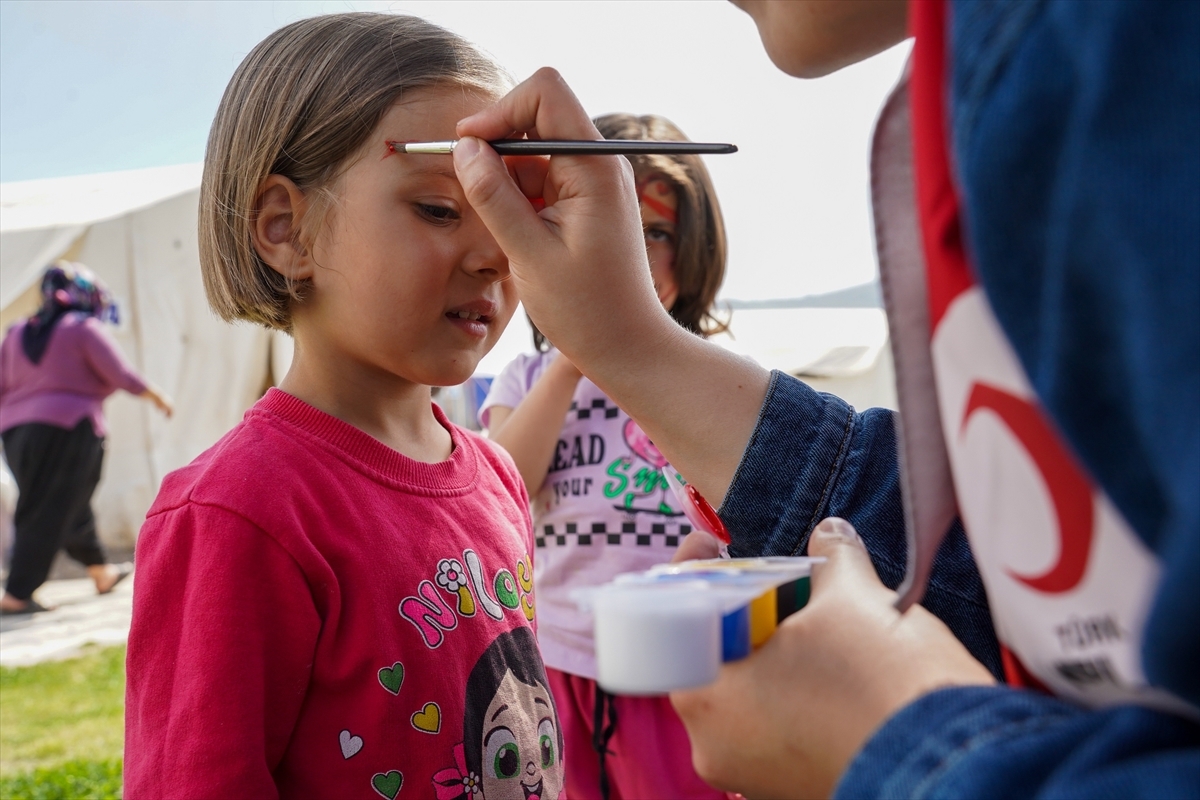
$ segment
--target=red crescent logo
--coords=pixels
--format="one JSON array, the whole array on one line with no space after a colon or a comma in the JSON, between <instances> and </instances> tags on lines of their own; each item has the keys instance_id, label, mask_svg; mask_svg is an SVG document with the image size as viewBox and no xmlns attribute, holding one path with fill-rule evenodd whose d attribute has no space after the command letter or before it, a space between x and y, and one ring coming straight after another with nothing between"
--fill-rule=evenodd
<instances>
[{"instance_id":1,"label":"red crescent logo","mask_svg":"<svg viewBox=\"0 0 1200 800\"><path fill-rule=\"evenodd\" d=\"M1035 405L1028 401L991 386L977 383L972 387L962 421L963 432L975 411L985 409L992 411L1006 424L1031 457L1049 491L1055 508L1060 538L1059 561L1041 576L1024 576L1008 570L1010 576L1037 591L1048 594L1064 593L1077 586L1086 571L1093 535L1093 503L1091 485Z\"/></svg>"}]
</instances>

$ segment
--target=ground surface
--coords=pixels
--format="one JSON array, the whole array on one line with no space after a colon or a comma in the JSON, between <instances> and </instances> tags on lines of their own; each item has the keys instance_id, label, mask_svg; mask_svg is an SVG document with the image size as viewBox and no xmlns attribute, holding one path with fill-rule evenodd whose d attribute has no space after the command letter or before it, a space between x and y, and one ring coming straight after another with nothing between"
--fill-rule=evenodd
<instances>
[{"instance_id":1,"label":"ground surface","mask_svg":"<svg viewBox=\"0 0 1200 800\"><path fill-rule=\"evenodd\" d=\"M127 640L132 604L132 592L135 576L130 576L108 595L97 596L91 580L85 579L49 581L34 596L45 606L57 606L56 610L38 614L0 617L0 666L24 666L78 655L88 643L100 646L122 644Z\"/></svg>"}]
</instances>

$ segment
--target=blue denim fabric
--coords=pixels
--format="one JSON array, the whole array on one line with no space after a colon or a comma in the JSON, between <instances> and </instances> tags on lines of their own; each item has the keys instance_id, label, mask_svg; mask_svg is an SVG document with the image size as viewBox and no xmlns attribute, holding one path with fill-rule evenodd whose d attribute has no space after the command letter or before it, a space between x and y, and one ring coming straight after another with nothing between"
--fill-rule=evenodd
<instances>
[{"instance_id":1,"label":"blue denim fabric","mask_svg":"<svg viewBox=\"0 0 1200 800\"><path fill-rule=\"evenodd\" d=\"M951 121L971 259L999 320L1049 414L1082 461L1165 568L1162 585L1151 614L1143 654L1148 678L1200 707L1200 319L1200 3L1175 0L992 2L955 2L951 16Z\"/></svg>"},{"instance_id":2,"label":"blue denim fabric","mask_svg":"<svg viewBox=\"0 0 1200 800\"><path fill-rule=\"evenodd\" d=\"M1120 707L1091 713L1044 695L1000 687L974 687L943 690L927 695L903 709L859 752L836 789L837 798L997 798L1036 797L1095 799L1102 798L1194 798L1200 790L1200 766L1194 756L1200 737L1197 727L1179 718L1139 707Z\"/></svg>"},{"instance_id":3,"label":"blue denim fabric","mask_svg":"<svg viewBox=\"0 0 1200 800\"><path fill-rule=\"evenodd\" d=\"M794 378L775 371L757 425L719 513L732 534L731 556L804 555L812 529L824 518L838 515L853 523L867 547L880 578L889 588L896 588L904 577L907 549L898 474L894 412L871 408L859 414L841 399L814 390ZM962 527L956 521L939 550L923 605L945 623L973 654L999 678L1002 673L999 651L983 586Z\"/></svg>"}]
</instances>

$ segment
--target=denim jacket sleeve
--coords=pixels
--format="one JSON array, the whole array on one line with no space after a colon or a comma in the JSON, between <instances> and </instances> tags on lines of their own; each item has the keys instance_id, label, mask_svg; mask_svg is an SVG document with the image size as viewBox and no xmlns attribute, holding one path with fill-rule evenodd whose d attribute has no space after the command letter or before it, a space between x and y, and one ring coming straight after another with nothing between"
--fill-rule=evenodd
<instances>
[{"instance_id":1,"label":"denim jacket sleeve","mask_svg":"<svg viewBox=\"0 0 1200 800\"><path fill-rule=\"evenodd\" d=\"M1196 725L1181 718L1141 707L1123 706L1090 712L1042 694L1000 686L945 689L920 698L893 716L856 756L836 789L836 798L975 798L1050 797L1079 798L1194 798L1200 785L1200 762L1196 755L1200 740Z\"/></svg>"},{"instance_id":2,"label":"denim jacket sleeve","mask_svg":"<svg viewBox=\"0 0 1200 800\"><path fill-rule=\"evenodd\" d=\"M894 411L874 408L859 413L835 396L817 392L795 378L774 371L757 424L719 513L734 538L730 551L734 556L803 555L813 528L825 517L840 516L852 522L862 538L883 583L895 589L904 576L907 553L904 517L900 494ZM956 521L939 550L923 605L945 622L964 645L999 678L1002 674L1000 655L983 586L962 527Z\"/></svg>"}]
</instances>

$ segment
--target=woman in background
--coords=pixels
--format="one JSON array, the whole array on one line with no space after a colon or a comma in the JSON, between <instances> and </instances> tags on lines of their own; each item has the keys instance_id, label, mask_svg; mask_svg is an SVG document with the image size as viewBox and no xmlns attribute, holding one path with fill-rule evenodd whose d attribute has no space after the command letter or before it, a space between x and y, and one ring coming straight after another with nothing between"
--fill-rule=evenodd
<instances>
[{"instance_id":1,"label":"woman in background","mask_svg":"<svg viewBox=\"0 0 1200 800\"><path fill-rule=\"evenodd\" d=\"M32 599L32 594L45 580L59 548L84 566L100 594L111 592L133 569L108 564L97 534L90 499L100 479L105 431L102 402L119 389L152 401L168 418L173 410L172 400L134 371L104 328L102 320L117 321L117 308L105 286L82 264L60 261L47 268L42 281L43 306L32 316L9 329L0 347L0 437L3 441L5 457L20 490L14 518L15 536L11 567L0 609L5 616L49 610Z\"/></svg>"}]
</instances>

